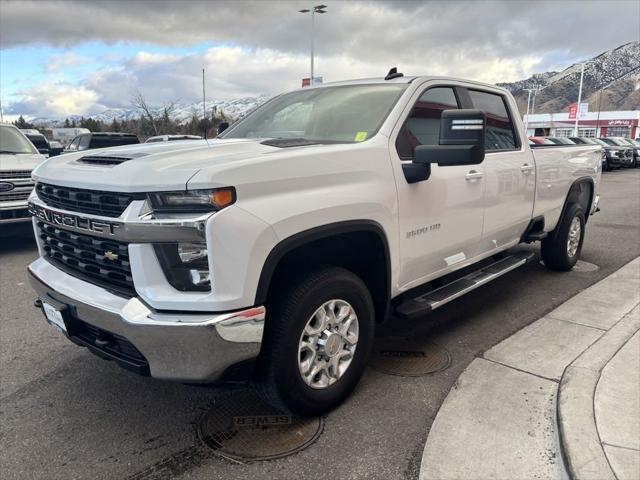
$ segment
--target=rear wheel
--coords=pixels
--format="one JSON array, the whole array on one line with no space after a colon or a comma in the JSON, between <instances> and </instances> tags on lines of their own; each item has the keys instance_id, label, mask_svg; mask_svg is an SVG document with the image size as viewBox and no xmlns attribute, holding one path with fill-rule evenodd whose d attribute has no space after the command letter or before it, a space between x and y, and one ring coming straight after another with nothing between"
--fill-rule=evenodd
<instances>
[{"instance_id":1,"label":"rear wheel","mask_svg":"<svg viewBox=\"0 0 640 480\"><path fill-rule=\"evenodd\" d=\"M571 270L576 263L580 256L581 251L584 238L585 216L581 206L578 203L569 205L565 214L557 228L556 232L543 240L541 249L543 261L547 267L554 270L565 271Z\"/></svg>"},{"instance_id":2,"label":"rear wheel","mask_svg":"<svg viewBox=\"0 0 640 480\"><path fill-rule=\"evenodd\" d=\"M351 272L341 268L329 267L307 275L275 300L269 310L263 347L258 366L258 391L264 400L279 409L303 416L314 416L322 414L336 407L352 392L362 375L373 342L375 325L375 312L370 293L360 278Z\"/></svg>"}]
</instances>

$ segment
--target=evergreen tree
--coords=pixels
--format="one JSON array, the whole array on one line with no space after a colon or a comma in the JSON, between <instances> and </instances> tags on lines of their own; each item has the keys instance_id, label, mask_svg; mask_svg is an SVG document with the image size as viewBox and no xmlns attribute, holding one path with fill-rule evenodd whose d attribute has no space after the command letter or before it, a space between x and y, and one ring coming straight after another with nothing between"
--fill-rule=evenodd
<instances>
[{"instance_id":1,"label":"evergreen tree","mask_svg":"<svg viewBox=\"0 0 640 480\"><path fill-rule=\"evenodd\" d=\"M22 115L20 115L18 119L12 123L18 128L21 129L32 129L36 127L32 124L26 121Z\"/></svg>"}]
</instances>

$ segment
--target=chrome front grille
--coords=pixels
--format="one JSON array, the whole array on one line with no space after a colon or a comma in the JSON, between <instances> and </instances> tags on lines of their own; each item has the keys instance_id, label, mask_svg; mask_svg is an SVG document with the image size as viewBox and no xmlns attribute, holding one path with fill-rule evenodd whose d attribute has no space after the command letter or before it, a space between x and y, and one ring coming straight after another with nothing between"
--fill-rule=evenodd
<instances>
[{"instance_id":1,"label":"chrome front grille","mask_svg":"<svg viewBox=\"0 0 640 480\"><path fill-rule=\"evenodd\" d=\"M31 170L13 170L11 171L4 171L0 172L0 183L4 184L9 183L14 187L11 190L5 191L0 190L0 207L4 203L20 201L23 202L27 200L34 187L34 183L31 177Z\"/></svg>"},{"instance_id":2,"label":"chrome front grille","mask_svg":"<svg viewBox=\"0 0 640 480\"><path fill-rule=\"evenodd\" d=\"M69 274L127 297L132 297L136 295L129 260L127 243L110 240L72 232L38 220L37 225L38 233L45 259L59 268Z\"/></svg>"},{"instance_id":3,"label":"chrome front grille","mask_svg":"<svg viewBox=\"0 0 640 480\"><path fill-rule=\"evenodd\" d=\"M42 183L36 184L36 192L39 198L46 204L52 207L70 211L108 217L117 217L121 215L133 199L140 198L144 198L144 195L134 194L127 194L114 192L89 190L58 186Z\"/></svg>"}]
</instances>

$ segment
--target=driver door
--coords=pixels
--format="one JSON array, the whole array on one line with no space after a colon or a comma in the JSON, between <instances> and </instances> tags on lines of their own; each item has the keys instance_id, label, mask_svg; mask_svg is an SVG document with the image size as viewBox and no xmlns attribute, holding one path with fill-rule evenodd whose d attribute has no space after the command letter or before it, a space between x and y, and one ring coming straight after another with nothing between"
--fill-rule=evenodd
<instances>
[{"instance_id":1,"label":"driver door","mask_svg":"<svg viewBox=\"0 0 640 480\"><path fill-rule=\"evenodd\" d=\"M411 184L407 182L402 169L402 163L412 161L414 148L419 145L439 145L440 121L443 110L460 109L460 92L455 86L437 85L416 92L412 109L394 132L396 142L391 144L391 156L396 180L399 206L400 266L399 288L407 289L464 266L477 254L483 230L484 200L484 165L460 166L439 166L432 163L430 177L426 180Z\"/></svg>"}]
</instances>

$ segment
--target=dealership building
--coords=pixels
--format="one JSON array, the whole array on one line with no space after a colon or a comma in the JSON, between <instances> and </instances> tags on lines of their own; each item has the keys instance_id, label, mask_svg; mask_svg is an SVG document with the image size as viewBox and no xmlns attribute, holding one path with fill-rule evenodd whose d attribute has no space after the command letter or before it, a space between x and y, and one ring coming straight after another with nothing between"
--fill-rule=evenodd
<instances>
[{"instance_id":1,"label":"dealership building","mask_svg":"<svg viewBox=\"0 0 640 480\"><path fill-rule=\"evenodd\" d=\"M636 138L640 137L639 121L640 117L640 109L631 111L615 111L585 112L581 114L578 123L578 136L585 137L617 137ZM533 114L528 116L527 135L532 136L540 136L563 137L574 135L575 118L569 119L569 112L547 114ZM525 124L527 121L527 116L525 115Z\"/></svg>"}]
</instances>

